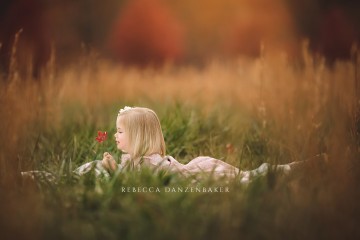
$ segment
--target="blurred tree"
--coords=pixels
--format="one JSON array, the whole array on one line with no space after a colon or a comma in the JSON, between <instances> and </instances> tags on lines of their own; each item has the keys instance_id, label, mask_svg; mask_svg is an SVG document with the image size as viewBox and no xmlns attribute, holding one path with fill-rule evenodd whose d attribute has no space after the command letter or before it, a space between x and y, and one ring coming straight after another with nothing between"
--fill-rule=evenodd
<instances>
[{"instance_id":1,"label":"blurred tree","mask_svg":"<svg viewBox=\"0 0 360 240\"><path fill-rule=\"evenodd\" d=\"M318 33L315 36L316 39L315 42L316 45L315 50L327 57L327 58L331 63L337 59L349 59L351 56L351 50L352 44L359 41L358 36L359 33L341 8L337 7L333 7L323 13L320 20Z\"/></svg>"},{"instance_id":2,"label":"blurred tree","mask_svg":"<svg viewBox=\"0 0 360 240\"><path fill-rule=\"evenodd\" d=\"M115 23L109 38L108 46L112 56L126 64L133 64L143 66L150 64L157 65L161 64L168 60L175 61L180 60L184 52L184 32L181 24L174 16L168 8L160 0L134 0L129 2L127 6L123 9Z\"/></svg>"},{"instance_id":3,"label":"blurred tree","mask_svg":"<svg viewBox=\"0 0 360 240\"><path fill-rule=\"evenodd\" d=\"M54 39L54 43L56 48L56 54L57 62L61 64L72 64L74 59L77 60L80 55L86 54L90 51L95 50L99 53L103 51L105 41L111 25L117 15L119 8L121 8L126 0L106 0L102 1L88 0L79 0L75 1L71 0L56 0L48 1L44 0L46 4L46 14L49 22L51 35Z\"/></svg>"},{"instance_id":4,"label":"blurred tree","mask_svg":"<svg viewBox=\"0 0 360 240\"><path fill-rule=\"evenodd\" d=\"M17 70L27 74L31 74L35 77L39 75L41 69L49 59L51 47L44 11L44 3L40 0L18 0L10 1L6 0L1 2L0 23L0 40L1 44L0 53L0 64L2 72L9 72L11 57L15 58L17 63ZM12 52L15 36L18 31L19 33L19 40L16 47L17 48L16 55L12 56Z\"/></svg>"},{"instance_id":5,"label":"blurred tree","mask_svg":"<svg viewBox=\"0 0 360 240\"><path fill-rule=\"evenodd\" d=\"M295 20L299 37L302 38L308 38L310 41L310 47L312 50L322 54L331 62L338 58L345 59L350 57L350 50L352 43L359 43L360 27L360 15L358 14L360 10L360 2L352 0L305 0L301 1L293 0L285 0Z\"/></svg>"},{"instance_id":6,"label":"blurred tree","mask_svg":"<svg viewBox=\"0 0 360 240\"><path fill-rule=\"evenodd\" d=\"M284 4L282 0L277 0L271 1L263 0L249 1L243 0L242 5L234 17L230 24L231 28L224 43L224 47L227 54L231 56L245 55L255 57L259 57L262 43L264 45L265 49L264 49L267 54L272 53L287 52L288 55L292 55L295 50L295 28L291 14Z\"/></svg>"}]
</instances>

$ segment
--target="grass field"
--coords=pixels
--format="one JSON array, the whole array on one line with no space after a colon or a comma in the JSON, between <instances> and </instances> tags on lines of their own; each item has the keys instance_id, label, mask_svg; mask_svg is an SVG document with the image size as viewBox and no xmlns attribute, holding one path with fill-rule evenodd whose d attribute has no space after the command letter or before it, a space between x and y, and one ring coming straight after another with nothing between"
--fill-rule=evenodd
<instances>
[{"instance_id":1,"label":"grass field","mask_svg":"<svg viewBox=\"0 0 360 240\"><path fill-rule=\"evenodd\" d=\"M167 65L160 69L140 69L123 67L89 56L66 68L57 68L56 64L49 65L38 82L14 69L9 76L2 75L0 90L1 119L0 160L0 183L1 239L223 239L358 239L360 218L359 157L359 67L356 59L327 66L321 58L314 58L305 50L302 62L295 65L288 62L285 57L265 56L258 59L240 59L231 62L211 61L202 68ZM107 180L90 174L79 179L72 174L72 170L86 162L102 158L103 151L111 152L118 160L121 155L116 149L112 138L101 144L95 141L97 130L108 131L111 137L115 132L115 121L118 110L126 105L150 107L157 112L161 121L167 145L167 153L184 163L200 155L208 155L225 161L243 169L254 169L264 162L275 164L304 160L311 160L301 168L287 176L271 171L267 176L256 179L246 186L236 180L215 182L210 179L195 183L179 176L164 173L154 174L148 171L122 173ZM33 169L49 171L57 177L59 183L24 181L19 172ZM185 188L213 189L220 186L229 188L229 192L211 193L207 191L185 192ZM133 191L132 187L148 187L159 188L160 192ZM170 192L165 191L183 186L184 191ZM130 187L130 191L123 191L123 187Z\"/></svg>"}]
</instances>

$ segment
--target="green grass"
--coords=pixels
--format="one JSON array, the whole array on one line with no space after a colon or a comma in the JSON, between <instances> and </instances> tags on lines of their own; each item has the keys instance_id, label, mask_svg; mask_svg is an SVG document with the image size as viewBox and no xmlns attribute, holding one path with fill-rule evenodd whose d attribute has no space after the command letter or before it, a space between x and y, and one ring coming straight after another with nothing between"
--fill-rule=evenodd
<instances>
[{"instance_id":1,"label":"green grass","mask_svg":"<svg viewBox=\"0 0 360 240\"><path fill-rule=\"evenodd\" d=\"M109 151L119 159L119 155L110 139L102 144L95 142L96 130L107 130L111 136L114 130L113 120L97 126L96 122L79 123L75 120L65 120L60 128L43 129L38 125L35 134L28 139L29 150L24 152L21 163L32 162L31 167L47 170L55 174L60 180L58 184L47 182L23 182L14 194L20 198L35 198L37 208L30 210L29 216L24 216L24 222L29 217L36 219L36 223L41 226L37 234L44 239L169 239L217 239L221 238L232 239L272 239L285 238L298 239L324 237L332 237L331 231L314 228L313 224L322 225L319 221L329 216L329 206L323 205L328 197L338 202L337 197L331 188L331 180L325 171L320 177L318 171L301 172L297 175L283 176L277 173L271 173L265 177L256 179L248 186L242 185L236 181L226 182L206 180L195 183L176 175L164 173L155 174L149 171L135 172L122 172L108 180L103 178L96 178L91 173L78 179L73 176L72 169L84 163L100 158L104 151ZM217 111L208 115L195 108L191 110L177 104L166 108L160 116L168 148L168 153L185 163L191 158L200 154L213 156L227 161L228 156L224 144L231 139L231 134L243 137L232 143L247 147L246 153L237 153L239 161L234 164L252 167L251 161L270 160L271 156L283 157L281 152L271 155L266 137L260 139L261 131L251 123L243 133L244 126L232 125L226 126ZM218 193L194 192L165 192L165 188L190 187L208 188L217 186L229 187L230 192ZM133 187L148 187L159 188L160 192L132 192ZM291 184L297 185L297 190L303 194L300 199L309 202L298 202L298 196ZM115 114L105 108L97 114L106 116ZM122 187L131 187L130 192L122 192ZM34 183L37 187L35 191L28 190Z\"/></svg>"}]
</instances>

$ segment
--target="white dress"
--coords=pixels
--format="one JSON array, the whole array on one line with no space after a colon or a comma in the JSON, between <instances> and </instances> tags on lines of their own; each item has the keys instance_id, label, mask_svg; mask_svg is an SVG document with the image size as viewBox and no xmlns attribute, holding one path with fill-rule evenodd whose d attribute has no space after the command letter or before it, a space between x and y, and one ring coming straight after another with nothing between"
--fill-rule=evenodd
<instances>
[{"instance_id":1,"label":"white dress","mask_svg":"<svg viewBox=\"0 0 360 240\"><path fill-rule=\"evenodd\" d=\"M158 154L154 154L144 157L138 162L131 161L129 154L123 154L121 162L118 166L118 171L123 171L129 167L138 170L145 167L157 171L166 171L172 173L178 173L186 177L196 176L209 176L217 179L221 178L230 179L238 178L241 183L247 183L257 176L266 174L269 170L271 168L282 171L286 173L290 171L292 167L297 165L302 162L295 162L283 165L276 165L272 166L268 163L264 163L259 167L253 170L246 171L242 171L235 167L223 161L207 156L201 156L197 157L186 164L181 163L171 156L167 156L163 157ZM102 176L108 179L110 176L109 172L102 166L102 160L96 160L84 164L74 170L74 173L81 176L94 169L95 174L97 177ZM51 182L57 182L57 181L54 175L48 172L35 170L33 171L21 172L22 176L40 180L44 179Z\"/></svg>"},{"instance_id":2,"label":"white dress","mask_svg":"<svg viewBox=\"0 0 360 240\"><path fill-rule=\"evenodd\" d=\"M197 157L186 164L181 163L171 156L167 156L163 157L158 154L154 154L142 158L141 162L131 162L129 155L126 154L122 156L122 160L118 167L120 171L131 165L136 169L140 169L146 167L157 171L161 170L173 173L179 173L186 177L200 175L213 177L217 179L222 178L228 178L232 179L238 177L242 183L249 182L251 178L261 175L265 175L271 166L267 163L263 163L259 168L248 171L242 171L235 167L223 161L207 156L201 156ZM103 174L106 178L110 174L102 167L100 159L84 164L74 171L81 176L95 167L95 174L98 175ZM285 165L276 165L276 170L281 170L286 172L290 170L290 163Z\"/></svg>"}]
</instances>

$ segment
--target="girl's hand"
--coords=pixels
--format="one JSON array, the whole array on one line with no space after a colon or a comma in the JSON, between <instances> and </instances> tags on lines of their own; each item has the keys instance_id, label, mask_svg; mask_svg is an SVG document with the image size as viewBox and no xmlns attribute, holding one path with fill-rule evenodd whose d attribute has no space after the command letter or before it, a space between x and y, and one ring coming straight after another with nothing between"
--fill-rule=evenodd
<instances>
[{"instance_id":1,"label":"girl's hand","mask_svg":"<svg viewBox=\"0 0 360 240\"><path fill-rule=\"evenodd\" d=\"M106 151L103 155L102 164L103 167L109 171L113 171L117 170L117 166L118 167L116 162L112 155L107 152Z\"/></svg>"}]
</instances>

